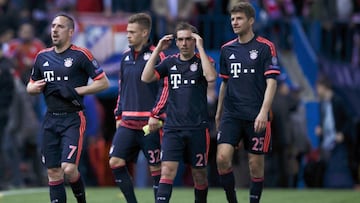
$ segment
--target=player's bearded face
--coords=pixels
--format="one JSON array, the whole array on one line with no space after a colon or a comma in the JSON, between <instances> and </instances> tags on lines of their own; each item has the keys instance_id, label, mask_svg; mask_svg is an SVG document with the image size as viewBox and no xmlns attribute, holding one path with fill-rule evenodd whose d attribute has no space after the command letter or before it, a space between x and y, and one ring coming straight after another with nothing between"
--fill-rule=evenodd
<instances>
[{"instance_id":1,"label":"player's bearded face","mask_svg":"<svg viewBox=\"0 0 360 203\"><path fill-rule=\"evenodd\" d=\"M63 19L60 18L62 17L59 17L55 18L52 24L51 31L51 36L53 45L57 46L61 46L65 44L70 40L72 34L71 34L73 30L69 28L68 27Z\"/></svg>"}]
</instances>

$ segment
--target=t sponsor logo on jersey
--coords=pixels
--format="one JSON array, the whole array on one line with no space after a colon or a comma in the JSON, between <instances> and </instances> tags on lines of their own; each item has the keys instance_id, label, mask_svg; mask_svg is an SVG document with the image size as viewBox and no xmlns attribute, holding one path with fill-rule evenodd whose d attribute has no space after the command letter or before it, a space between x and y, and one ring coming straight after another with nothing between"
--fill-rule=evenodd
<instances>
[{"instance_id":1,"label":"t sponsor logo on jersey","mask_svg":"<svg viewBox=\"0 0 360 203\"><path fill-rule=\"evenodd\" d=\"M170 79L171 83L170 81L171 84L173 89L177 89L180 87L177 85L181 84L181 74L170 74Z\"/></svg>"},{"instance_id":2,"label":"t sponsor logo on jersey","mask_svg":"<svg viewBox=\"0 0 360 203\"><path fill-rule=\"evenodd\" d=\"M192 79L183 79L181 75L182 74L170 74L170 84L172 85L172 89L177 89L181 86L179 85L196 85L196 80Z\"/></svg>"},{"instance_id":3,"label":"t sponsor logo on jersey","mask_svg":"<svg viewBox=\"0 0 360 203\"><path fill-rule=\"evenodd\" d=\"M233 76L233 78L239 78L240 74L244 74L253 73L251 74L255 73L255 68L250 68L242 67L242 64L240 63L231 63L230 72Z\"/></svg>"},{"instance_id":4,"label":"t sponsor logo on jersey","mask_svg":"<svg viewBox=\"0 0 360 203\"><path fill-rule=\"evenodd\" d=\"M231 54L229 58L230 59L236 59L235 55L233 54Z\"/></svg>"},{"instance_id":5,"label":"t sponsor logo on jersey","mask_svg":"<svg viewBox=\"0 0 360 203\"><path fill-rule=\"evenodd\" d=\"M63 81L61 80L65 81L69 80L69 77L65 75L66 76L55 76L55 72L53 71L44 71L43 76L46 82L52 82L56 80L57 81Z\"/></svg>"},{"instance_id":6,"label":"t sponsor logo on jersey","mask_svg":"<svg viewBox=\"0 0 360 203\"><path fill-rule=\"evenodd\" d=\"M151 55L151 53L147 52L148 53L144 53L143 59L146 61L149 60L149 59Z\"/></svg>"},{"instance_id":7,"label":"t sponsor logo on jersey","mask_svg":"<svg viewBox=\"0 0 360 203\"><path fill-rule=\"evenodd\" d=\"M250 55L250 59L255 60L258 56L258 51L256 50L253 50L249 51Z\"/></svg>"},{"instance_id":8,"label":"t sponsor logo on jersey","mask_svg":"<svg viewBox=\"0 0 360 203\"><path fill-rule=\"evenodd\" d=\"M48 67L49 66L49 62L47 60L43 65L43 67Z\"/></svg>"},{"instance_id":9,"label":"t sponsor logo on jersey","mask_svg":"<svg viewBox=\"0 0 360 203\"><path fill-rule=\"evenodd\" d=\"M73 59L71 58L68 58L64 59L64 66L67 67L71 67L73 63Z\"/></svg>"},{"instance_id":10,"label":"t sponsor logo on jersey","mask_svg":"<svg viewBox=\"0 0 360 203\"><path fill-rule=\"evenodd\" d=\"M233 76L233 78L239 78L239 74L241 73L241 63L231 63L231 73Z\"/></svg>"},{"instance_id":11,"label":"t sponsor logo on jersey","mask_svg":"<svg viewBox=\"0 0 360 203\"><path fill-rule=\"evenodd\" d=\"M44 71L43 76L44 74L44 78L46 82L50 82L55 80L54 73L54 71Z\"/></svg>"}]
</instances>

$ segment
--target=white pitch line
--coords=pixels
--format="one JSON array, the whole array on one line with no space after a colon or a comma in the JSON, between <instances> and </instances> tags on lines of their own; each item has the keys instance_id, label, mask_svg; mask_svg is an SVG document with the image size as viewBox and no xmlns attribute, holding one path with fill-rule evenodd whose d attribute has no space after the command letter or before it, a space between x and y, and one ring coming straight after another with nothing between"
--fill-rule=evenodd
<instances>
[{"instance_id":1,"label":"white pitch line","mask_svg":"<svg viewBox=\"0 0 360 203\"><path fill-rule=\"evenodd\" d=\"M30 189L17 189L5 191L0 191L0 198L4 196L20 195L25 194L29 194L40 193L47 192L48 190L48 188L32 188Z\"/></svg>"}]
</instances>

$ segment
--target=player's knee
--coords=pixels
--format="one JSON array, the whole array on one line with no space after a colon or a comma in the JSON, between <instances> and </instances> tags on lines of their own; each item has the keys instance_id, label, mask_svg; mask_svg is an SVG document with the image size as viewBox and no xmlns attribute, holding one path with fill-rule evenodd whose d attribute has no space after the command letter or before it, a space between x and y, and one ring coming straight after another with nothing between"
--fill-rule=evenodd
<instances>
[{"instance_id":1,"label":"player's knee","mask_svg":"<svg viewBox=\"0 0 360 203\"><path fill-rule=\"evenodd\" d=\"M216 158L217 166L219 170L225 170L229 168L231 168L231 159L226 156L224 155L226 154L218 153Z\"/></svg>"},{"instance_id":2,"label":"player's knee","mask_svg":"<svg viewBox=\"0 0 360 203\"><path fill-rule=\"evenodd\" d=\"M206 168L204 169L192 169L192 174L194 183L197 185L203 185L207 184L207 173Z\"/></svg>"},{"instance_id":3,"label":"player's knee","mask_svg":"<svg viewBox=\"0 0 360 203\"><path fill-rule=\"evenodd\" d=\"M162 178L170 179L174 179L176 175L177 169L178 168L171 166L173 165L162 165L161 170L161 174Z\"/></svg>"},{"instance_id":4,"label":"player's knee","mask_svg":"<svg viewBox=\"0 0 360 203\"><path fill-rule=\"evenodd\" d=\"M262 164L259 162L253 160L249 160L249 168L250 176L253 177L259 178L264 176L264 169L263 164Z\"/></svg>"},{"instance_id":5,"label":"player's knee","mask_svg":"<svg viewBox=\"0 0 360 203\"><path fill-rule=\"evenodd\" d=\"M116 168L121 167L126 165L126 164L125 160L124 160L120 158L115 157L111 157L109 160L109 164L110 168Z\"/></svg>"},{"instance_id":6,"label":"player's knee","mask_svg":"<svg viewBox=\"0 0 360 203\"><path fill-rule=\"evenodd\" d=\"M50 168L52 169L47 169L47 172L49 181L55 181L62 180L64 178L64 174L62 169L60 168Z\"/></svg>"},{"instance_id":7,"label":"player's knee","mask_svg":"<svg viewBox=\"0 0 360 203\"><path fill-rule=\"evenodd\" d=\"M161 169L161 164L156 164L158 165L149 165L149 168L151 172L156 171L160 171Z\"/></svg>"},{"instance_id":8,"label":"player's knee","mask_svg":"<svg viewBox=\"0 0 360 203\"><path fill-rule=\"evenodd\" d=\"M71 177L75 175L73 174L77 172L77 165L68 163L63 163L62 166L62 168L65 174L66 175Z\"/></svg>"}]
</instances>

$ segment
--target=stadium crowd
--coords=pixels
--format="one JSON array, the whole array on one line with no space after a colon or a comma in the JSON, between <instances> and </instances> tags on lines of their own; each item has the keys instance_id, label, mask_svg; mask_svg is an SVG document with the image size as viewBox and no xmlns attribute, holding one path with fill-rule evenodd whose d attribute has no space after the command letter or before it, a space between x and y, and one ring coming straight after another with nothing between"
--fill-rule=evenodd
<instances>
[{"instance_id":1,"label":"stadium crowd","mask_svg":"<svg viewBox=\"0 0 360 203\"><path fill-rule=\"evenodd\" d=\"M71 13L75 17L80 13L99 13L109 18L126 18L131 14L139 12L149 12L153 18L152 40L156 42L167 33L171 34L177 21L187 21L196 26L204 38L205 49L219 50L222 44L233 38L231 27L228 23L228 9L236 0L109 0L36 0L32 1L20 0L0 0L0 126L0 190L23 187L43 186L47 184L46 175L40 159L40 126L45 112L43 96L29 96L25 90L25 85L28 81L33 63L38 52L52 43L49 37L49 24L54 14L61 12ZM278 79L278 89L273 105L274 119L272 123L273 143L273 153L266 158L265 178L265 187L318 187L353 188L360 184L360 125L358 119L359 115L354 115L351 108L343 110L342 117L331 119L332 126L328 126L328 122L319 123L319 127L313 130L320 142L319 146L312 145L306 123L305 105L302 96L303 87L295 86L288 83L287 76L283 74ZM356 69L360 67L360 0L248 0L255 6L257 17L256 32L274 41L277 47L282 50L291 51L293 37L291 33L290 22L294 17L300 19L311 44L320 59L345 63ZM108 153L115 128L114 112L116 95L110 101L94 96L85 97L86 112L88 116L85 144L80 165L80 170L87 185L98 186L114 185L108 165ZM249 182L247 163L243 147L240 146L234 158L237 187L248 186ZM216 166L216 131L213 123L211 130L211 144L209 156L209 186L219 187ZM328 106L329 95L335 95L330 81L320 77L317 86L313 89L319 97L320 106ZM214 122L217 99L217 85L212 85L208 91L208 103L210 118ZM176 184L184 186L192 186L191 175L188 166L182 166L179 178L175 180ZM137 167L134 165L131 171L137 185L149 186L151 181L145 178L137 179ZM325 129L341 126L341 130L335 129L335 135L325 137ZM328 118L325 114L329 110L322 110L318 114L322 122ZM346 104L332 107L352 107ZM337 123L346 119L346 124ZM341 131L340 136L336 130Z\"/></svg>"}]
</instances>

